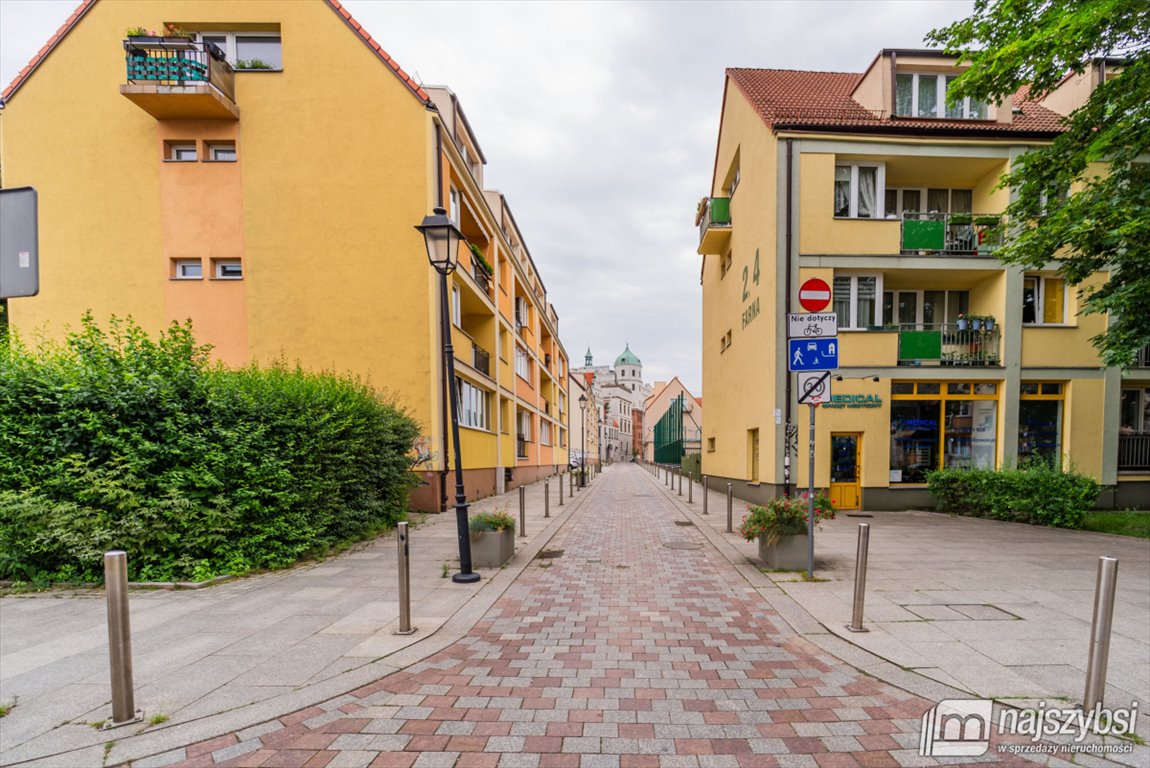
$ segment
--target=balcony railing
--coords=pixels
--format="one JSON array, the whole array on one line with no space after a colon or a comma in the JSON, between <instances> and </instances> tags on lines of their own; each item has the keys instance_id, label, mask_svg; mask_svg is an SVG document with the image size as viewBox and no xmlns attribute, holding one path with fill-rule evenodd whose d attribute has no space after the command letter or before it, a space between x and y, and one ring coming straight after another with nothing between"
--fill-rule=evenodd
<instances>
[{"instance_id":1,"label":"balcony railing","mask_svg":"<svg viewBox=\"0 0 1150 768\"><path fill-rule=\"evenodd\" d=\"M181 37L148 37L144 38L130 38L122 43L126 54L127 81L131 84L149 84L171 86L210 84L233 102L235 101L234 70L227 62L222 51L213 44L191 41Z\"/></svg>"},{"instance_id":2,"label":"balcony railing","mask_svg":"<svg viewBox=\"0 0 1150 768\"><path fill-rule=\"evenodd\" d=\"M485 268L477 263L473 263L472 274L476 282L482 291L490 296L490 277Z\"/></svg>"},{"instance_id":3,"label":"balcony railing","mask_svg":"<svg viewBox=\"0 0 1150 768\"><path fill-rule=\"evenodd\" d=\"M1136 355L1131 367L1142 368L1150 368L1150 345L1149 345L1142 348Z\"/></svg>"},{"instance_id":4,"label":"balcony railing","mask_svg":"<svg viewBox=\"0 0 1150 768\"><path fill-rule=\"evenodd\" d=\"M1119 434L1118 455L1117 467L1119 472L1131 472L1150 473L1150 432L1133 433Z\"/></svg>"},{"instance_id":5,"label":"balcony railing","mask_svg":"<svg viewBox=\"0 0 1150 768\"><path fill-rule=\"evenodd\" d=\"M699 253L717 253L730 236L732 222L730 214L729 198L707 197L701 201L697 215L697 223L699 227Z\"/></svg>"},{"instance_id":6,"label":"balcony railing","mask_svg":"<svg viewBox=\"0 0 1150 768\"><path fill-rule=\"evenodd\" d=\"M474 368L480 373L486 376L490 376L490 354L489 352L473 342L472 346L473 352L473 356L472 363Z\"/></svg>"},{"instance_id":7,"label":"balcony railing","mask_svg":"<svg viewBox=\"0 0 1150 768\"><path fill-rule=\"evenodd\" d=\"M1000 330L997 324L991 329L981 328L975 331L964 322L961 329L955 324L905 324L900 326L899 335L898 364L902 366L996 366L1000 364Z\"/></svg>"},{"instance_id":8,"label":"balcony railing","mask_svg":"<svg viewBox=\"0 0 1150 768\"><path fill-rule=\"evenodd\" d=\"M989 255L1001 246L1001 216L986 214L904 212L902 225L901 249L903 253L922 253L952 255Z\"/></svg>"}]
</instances>

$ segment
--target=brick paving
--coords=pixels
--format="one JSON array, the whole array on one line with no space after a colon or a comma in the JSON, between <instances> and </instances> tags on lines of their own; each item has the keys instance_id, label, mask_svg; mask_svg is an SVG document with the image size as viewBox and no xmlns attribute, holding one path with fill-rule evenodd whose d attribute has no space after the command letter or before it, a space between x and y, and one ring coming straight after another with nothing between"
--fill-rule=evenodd
<instances>
[{"instance_id":1,"label":"brick paving","mask_svg":"<svg viewBox=\"0 0 1150 768\"><path fill-rule=\"evenodd\" d=\"M464 639L412 667L330 701L257 726L133 763L136 768L218 766L282 768L741 768L934 765L936 761L918 756L919 721L932 703L857 672L796 636L732 567L676 509L651 477L633 465L608 470L591 492L596 494L548 545L563 556L535 560ZM984 758L941 759L936 762L1030 764L1017 758L995 755L993 746Z\"/></svg>"}]
</instances>

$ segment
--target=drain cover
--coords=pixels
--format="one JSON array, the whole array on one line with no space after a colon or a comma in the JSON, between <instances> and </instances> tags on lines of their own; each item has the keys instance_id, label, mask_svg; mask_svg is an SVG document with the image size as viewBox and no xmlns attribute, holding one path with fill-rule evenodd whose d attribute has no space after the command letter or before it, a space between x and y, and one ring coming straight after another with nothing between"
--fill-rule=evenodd
<instances>
[{"instance_id":1,"label":"drain cover","mask_svg":"<svg viewBox=\"0 0 1150 768\"><path fill-rule=\"evenodd\" d=\"M545 549L540 551L536 557L538 559L552 559L562 557L564 550L555 550Z\"/></svg>"},{"instance_id":2,"label":"drain cover","mask_svg":"<svg viewBox=\"0 0 1150 768\"><path fill-rule=\"evenodd\" d=\"M694 523L684 520L674 520L675 524L679 526L694 526Z\"/></svg>"},{"instance_id":3,"label":"drain cover","mask_svg":"<svg viewBox=\"0 0 1150 768\"><path fill-rule=\"evenodd\" d=\"M674 550L697 550L702 548L702 544L691 542L669 542L662 545L666 548Z\"/></svg>"},{"instance_id":4,"label":"drain cover","mask_svg":"<svg viewBox=\"0 0 1150 768\"><path fill-rule=\"evenodd\" d=\"M873 514L864 514L854 513L856 514L847 513L846 517L857 518L873 518Z\"/></svg>"}]
</instances>

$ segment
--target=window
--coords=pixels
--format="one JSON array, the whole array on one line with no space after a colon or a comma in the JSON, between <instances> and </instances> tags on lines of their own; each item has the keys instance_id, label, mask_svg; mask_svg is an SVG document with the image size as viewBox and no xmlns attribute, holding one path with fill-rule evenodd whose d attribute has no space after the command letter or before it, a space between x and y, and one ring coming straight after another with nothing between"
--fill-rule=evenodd
<instances>
[{"instance_id":1,"label":"window","mask_svg":"<svg viewBox=\"0 0 1150 768\"><path fill-rule=\"evenodd\" d=\"M485 430L490 428L489 415L489 403L490 393L475 386L462 378L456 377L456 389L458 401L459 422L461 426L471 427Z\"/></svg>"},{"instance_id":2,"label":"window","mask_svg":"<svg viewBox=\"0 0 1150 768\"><path fill-rule=\"evenodd\" d=\"M239 71L265 70L278 71L282 70L282 42L278 31L260 32L245 31L241 33L233 32L213 32L200 34L200 41L214 44L224 55L227 61Z\"/></svg>"},{"instance_id":3,"label":"window","mask_svg":"<svg viewBox=\"0 0 1150 768\"><path fill-rule=\"evenodd\" d=\"M883 293L882 322L886 324L913 324L927 330L937 329L928 326L937 326L944 323L954 325L958 319L958 315L969 313L969 291L920 290L888 291Z\"/></svg>"},{"instance_id":4,"label":"window","mask_svg":"<svg viewBox=\"0 0 1150 768\"><path fill-rule=\"evenodd\" d=\"M530 442L532 434L532 417L529 411L519 411L517 415L517 435L523 441Z\"/></svg>"},{"instance_id":5,"label":"window","mask_svg":"<svg viewBox=\"0 0 1150 768\"><path fill-rule=\"evenodd\" d=\"M927 473L941 467L967 467L994 468L996 464L997 398L998 386L992 382L948 382L944 387L938 382L892 382L890 420L891 424L890 485L925 483Z\"/></svg>"},{"instance_id":6,"label":"window","mask_svg":"<svg viewBox=\"0 0 1150 768\"><path fill-rule=\"evenodd\" d=\"M885 170L884 164L837 164L835 168L834 187L834 216L838 218L880 218L879 201L884 196Z\"/></svg>"},{"instance_id":7,"label":"window","mask_svg":"<svg viewBox=\"0 0 1150 768\"><path fill-rule=\"evenodd\" d=\"M721 277L725 277L725 274L730 270L733 263L733 259L732 252L728 251L723 257L721 263L720 262Z\"/></svg>"},{"instance_id":8,"label":"window","mask_svg":"<svg viewBox=\"0 0 1150 768\"><path fill-rule=\"evenodd\" d=\"M735 167L730 183L728 186L727 191L728 197L733 197L740 181L740 167Z\"/></svg>"},{"instance_id":9,"label":"window","mask_svg":"<svg viewBox=\"0 0 1150 768\"><path fill-rule=\"evenodd\" d=\"M521 347L516 346L515 351L515 373L529 383L532 381L531 372L531 363L527 351Z\"/></svg>"},{"instance_id":10,"label":"window","mask_svg":"<svg viewBox=\"0 0 1150 768\"><path fill-rule=\"evenodd\" d=\"M236 148L234 142L208 142L208 156L210 161L217 162L235 162L237 158Z\"/></svg>"},{"instance_id":11,"label":"window","mask_svg":"<svg viewBox=\"0 0 1150 768\"><path fill-rule=\"evenodd\" d=\"M707 440L707 448L708 452L714 452L716 447L716 438L710 436Z\"/></svg>"},{"instance_id":12,"label":"window","mask_svg":"<svg viewBox=\"0 0 1150 768\"><path fill-rule=\"evenodd\" d=\"M461 294L459 286L452 284L452 290L451 311L453 324L458 327L462 327L461 320Z\"/></svg>"},{"instance_id":13,"label":"window","mask_svg":"<svg viewBox=\"0 0 1150 768\"><path fill-rule=\"evenodd\" d=\"M197 159L196 143L192 142L166 142L165 147L166 151L165 156L166 160L177 162L195 162Z\"/></svg>"},{"instance_id":14,"label":"window","mask_svg":"<svg viewBox=\"0 0 1150 768\"><path fill-rule=\"evenodd\" d=\"M458 226L460 222L460 216L459 193L456 188L450 186L449 193L449 219Z\"/></svg>"},{"instance_id":15,"label":"window","mask_svg":"<svg viewBox=\"0 0 1150 768\"><path fill-rule=\"evenodd\" d=\"M921 73L900 73L896 75L895 114L906 117L926 117L931 118L944 116L950 119L960 119L983 120L987 119L987 108L985 103L966 97L953 106L946 106L946 92L957 76Z\"/></svg>"},{"instance_id":16,"label":"window","mask_svg":"<svg viewBox=\"0 0 1150 768\"><path fill-rule=\"evenodd\" d=\"M551 445L551 423L541 418L540 425L540 443L547 446Z\"/></svg>"},{"instance_id":17,"label":"window","mask_svg":"<svg viewBox=\"0 0 1150 768\"><path fill-rule=\"evenodd\" d=\"M515 301L515 318L516 330L520 332L529 325L530 313L530 307L528 302L524 296L516 296Z\"/></svg>"},{"instance_id":18,"label":"window","mask_svg":"<svg viewBox=\"0 0 1150 768\"><path fill-rule=\"evenodd\" d=\"M1023 323L1041 325L1049 324L1058 325L1066 323L1066 299L1065 282L1062 278L1037 275L1024 277L1023 292Z\"/></svg>"},{"instance_id":19,"label":"window","mask_svg":"<svg viewBox=\"0 0 1150 768\"><path fill-rule=\"evenodd\" d=\"M243 275L242 264L239 260L223 259L213 260L214 268L214 279L235 280L242 279Z\"/></svg>"},{"instance_id":20,"label":"window","mask_svg":"<svg viewBox=\"0 0 1150 768\"><path fill-rule=\"evenodd\" d=\"M967 189L904 188L885 188L884 215L889 218L899 218L912 213L972 213L973 190Z\"/></svg>"},{"instance_id":21,"label":"window","mask_svg":"<svg viewBox=\"0 0 1150 768\"><path fill-rule=\"evenodd\" d=\"M732 333L729 329L720 339L720 352L723 353L726 349L730 347L732 343Z\"/></svg>"},{"instance_id":22,"label":"window","mask_svg":"<svg viewBox=\"0 0 1150 768\"><path fill-rule=\"evenodd\" d=\"M202 279L203 275L202 264L199 259L184 259L173 261L173 279L184 280L195 280Z\"/></svg>"},{"instance_id":23,"label":"window","mask_svg":"<svg viewBox=\"0 0 1150 768\"><path fill-rule=\"evenodd\" d=\"M1060 382L1022 382L1020 386L1020 397L1018 421L1018 460L1042 458L1057 466L1061 464L1061 439L1063 424L1063 410L1064 388Z\"/></svg>"},{"instance_id":24,"label":"window","mask_svg":"<svg viewBox=\"0 0 1150 768\"><path fill-rule=\"evenodd\" d=\"M873 275L835 275L833 281L833 310L837 313L839 329L863 329L876 324L876 310L877 298L881 290L881 277Z\"/></svg>"}]
</instances>

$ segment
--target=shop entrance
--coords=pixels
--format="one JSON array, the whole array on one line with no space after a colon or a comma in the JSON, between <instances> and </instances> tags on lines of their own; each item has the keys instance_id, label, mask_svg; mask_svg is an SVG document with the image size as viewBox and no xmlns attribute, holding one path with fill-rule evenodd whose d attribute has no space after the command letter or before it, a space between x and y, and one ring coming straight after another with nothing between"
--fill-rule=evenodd
<instances>
[{"instance_id":1,"label":"shop entrance","mask_svg":"<svg viewBox=\"0 0 1150 768\"><path fill-rule=\"evenodd\" d=\"M831 468L830 499L835 508L841 510L859 509L861 500L860 478L861 433L831 433Z\"/></svg>"}]
</instances>

